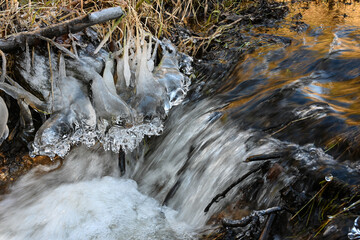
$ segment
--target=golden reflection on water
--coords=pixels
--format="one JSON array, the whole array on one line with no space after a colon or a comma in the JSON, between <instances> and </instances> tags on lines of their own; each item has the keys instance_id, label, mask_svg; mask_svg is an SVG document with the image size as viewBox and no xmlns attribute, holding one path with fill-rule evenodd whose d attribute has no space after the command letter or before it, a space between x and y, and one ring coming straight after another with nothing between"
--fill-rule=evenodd
<instances>
[{"instance_id":1,"label":"golden reflection on water","mask_svg":"<svg viewBox=\"0 0 360 240\"><path fill-rule=\"evenodd\" d=\"M299 90L310 100L316 102L325 102L335 111L334 115L342 118L350 125L360 125L360 119L360 13L360 3L354 2L341 3L333 1L314 1L312 2L289 3L290 13L287 17L285 23L279 29L260 27L254 30L253 34L269 34L279 36L288 37L293 40L291 44L285 47L283 43L271 44L266 44L256 49L254 53L248 55L239 65L235 74L231 79L237 79L237 84L255 79L264 78L263 82L257 84L250 94L246 95L231 103L226 107L229 109L241 106L256 98L260 97L272 91L290 84L299 79L309 77L310 73L303 73L308 65L318 60L334 61L327 67L335 67L337 62L342 63L346 60L351 64L344 65L344 69L336 69L337 73L345 72L345 74L336 74L328 79L314 79ZM310 26L306 31L298 32L291 30L296 21L304 22ZM284 49L280 58L276 60L266 60L266 54L282 48ZM288 68L279 68L279 64L288 58L292 62ZM222 89L230 90L235 86L233 81ZM326 64L324 71L330 71L334 69L326 69ZM346 76L347 80L340 77ZM261 41L261 35L257 41ZM302 17L299 19L300 12Z\"/></svg>"},{"instance_id":2,"label":"golden reflection on water","mask_svg":"<svg viewBox=\"0 0 360 240\"><path fill-rule=\"evenodd\" d=\"M338 112L342 115L346 117L347 124L352 125L359 125L360 115L360 77L344 82L330 82L324 83L316 82L304 88L304 91L308 93L313 98L328 103L334 110ZM350 117L356 116L355 120Z\"/></svg>"}]
</instances>

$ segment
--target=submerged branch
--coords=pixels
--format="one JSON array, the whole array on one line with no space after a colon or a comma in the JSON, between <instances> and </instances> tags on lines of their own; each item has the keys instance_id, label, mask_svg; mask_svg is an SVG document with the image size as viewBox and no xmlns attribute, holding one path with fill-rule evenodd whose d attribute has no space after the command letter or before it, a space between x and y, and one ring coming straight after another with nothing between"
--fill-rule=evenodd
<instances>
[{"instance_id":1,"label":"submerged branch","mask_svg":"<svg viewBox=\"0 0 360 240\"><path fill-rule=\"evenodd\" d=\"M223 219L222 222L223 226L228 227L244 227L253 221L257 222L259 217L275 213L283 210L283 208L278 206L276 207L272 207L265 210L255 211L250 215L243 218L239 220Z\"/></svg>"},{"instance_id":2,"label":"submerged branch","mask_svg":"<svg viewBox=\"0 0 360 240\"><path fill-rule=\"evenodd\" d=\"M275 213L271 213L262 232L259 238L259 240L265 240L269 239L269 237L272 225L275 219L276 215Z\"/></svg>"},{"instance_id":3,"label":"submerged branch","mask_svg":"<svg viewBox=\"0 0 360 240\"><path fill-rule=\"evenodd\" d=\"M275 153L266 154L254 155L249 157L244 161L247 162L260 161L269 160L278 159L284 156L284 153L280 152L273 152Z\"/></svg>"},{"instance_id":4,"label":"submerged branch","mask_svg":"<svg viewBox=\"0 0 360 240\"><path fill-rule=\"evenodd\" d=\"M21 47L21 46L25 46L26 40L30 46L35 45L38 40L38 36L41 36L49 38L57 37L67 33L75 33L80 31L90 26L101 23L111 20L119 18L125 14L121 8L122 7L114 7L110 8L91 13L87 15L70 20L33 31L29 32L24 32L12 35L5 39L0 39L0 50L5 52L9 52Z\"/></svg>"},{"instance_id":5,"label":"submerged branch","mask_svg":"<svg viewBox=\"0 0 360 240\"><path fill-rule=\"evenodd\" d=\"M236 181L233 183L221 193L217 194L206 207L204 210L205 213L207 213L212 205L212 204L217 202L222 199L225 198L226 194L237 185L240 183L252 174L260 170L264 167L268 165L269 162L265 162L247 173L241 177Z\"/></svg>"}]
</instances>

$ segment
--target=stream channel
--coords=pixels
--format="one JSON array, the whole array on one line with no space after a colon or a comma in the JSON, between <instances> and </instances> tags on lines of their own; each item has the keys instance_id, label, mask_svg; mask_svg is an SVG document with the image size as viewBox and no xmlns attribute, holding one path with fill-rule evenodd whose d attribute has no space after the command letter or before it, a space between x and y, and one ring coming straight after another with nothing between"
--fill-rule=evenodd
<instances>
[{"instance_id":1,"label":"stream channel","mask_svg":"<svg viewBox=\"0 0 360 240\"><path fill-rule=\"evenodd\" d=\"M164 124L165 128L161 135L147 139L147 143L126 156L127 167L124 175L120 177L117 154L105 151L97 145L90 149L84 146L77 146L67 155L61 168L51 171L54 166L37 166L10 187L10 193L3 195L0 204L0 239L197 239L202 231L209 228L221 218L238 219L248 215L253 211L283 205L290 188L301 192L308 191L307 200L319 190L319 182L334 179L348 186L358 185L360 181L359 149L360 97L360 6L359 2L343 3L310 2L289 3L290 12L284 21L274 27L255 26L242 34L252 42L267 42L247 51L228 75L212 86L211 94L202 93L204 82L195 79L184 103L172 109ZM318 236L325 239L360 239L360 230L352 226L357 215L353 211L348 218L329 224ZM214 197L242 176L264 162L245 160L256 155L270 157L270 172L259 172L252 174L231 190L225 198L212 205L206 214L204 210ZM291 215L282 214L283 220L278 219L269 239L283 239L297 234L291 232L288 222ZM295 214L306 201L294 200Z\"/></svg>"}]
</instances>

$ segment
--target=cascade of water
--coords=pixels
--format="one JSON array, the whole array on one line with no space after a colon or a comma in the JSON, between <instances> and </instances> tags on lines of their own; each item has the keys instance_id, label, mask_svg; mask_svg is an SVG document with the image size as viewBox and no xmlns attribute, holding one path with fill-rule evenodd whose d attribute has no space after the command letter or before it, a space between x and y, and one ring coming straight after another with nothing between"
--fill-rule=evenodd
<instances>
[{"instance_id":1,"label":"cascade of water","mask_svg":"<svg viewBox=\"0 0 360 240\"><path fill-rule=\"evenodd\" d=\"M84 147L79 147L73 150L66 158L62 167L55 171L51 171L54 167L40 166L33 169L13 186L10 194L4 196L0 204L0 239L85 239L187 239L191 238L191 228L176 219L176 212L167 207L163 207L155 200L138 192L136 182L132 180L119 178L119 173L116 154L109 151L105 152L101 147L96 146L91 149Z\"/></svg>"},{"instance_id":2,"label":"cascade of water","mask_svg":"<svg viewBox=\"0 0 360 240\"><path fill-rule=\"evenodd\" d=\"M144 162L138 161L131 176L139 183L140 190L173 208L179 210L179 218L195 226L200 227L205 225L211 216L232 201L238 191L233 191L220 203L214 205L206 215L204 209L214 196L220 192L242 175L260 163L244 163L245 159L252 155L262 154L273 151L279 147L280 143L276 139L265 138L257 142L256 132L250 131L235 132L231 127L226 127L220 121L212 122L213 113L215 103L204 101L192 109L174 109L166 126L168 130L164 132L163 140L152 154L148 156ZM270 197L274 189L280 187L265 184L262 196L257 201L266 207L270 205L275 201ZM250 176L243 184L250 184L255 178Z\"/></svg>"}]
</instances>

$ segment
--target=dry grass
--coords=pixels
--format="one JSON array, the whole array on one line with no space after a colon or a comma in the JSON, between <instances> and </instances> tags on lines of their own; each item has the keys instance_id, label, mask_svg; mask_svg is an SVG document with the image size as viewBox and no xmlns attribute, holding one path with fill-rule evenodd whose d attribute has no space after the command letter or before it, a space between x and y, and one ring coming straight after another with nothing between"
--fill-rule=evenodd
<instances>
[{"instance_id":1,"label":"dry grass","mask_svg":"<svg viewBox=\"0 0 360 240\"><path fill-rule=\"evenodd\" d=\"M92 1L74 1L70 0L60 1L18 1L14 0L8 1L0 1L0 15L1 19L0 32L0 37L3 38L15 33L26 31L30 31L56 23L83 15L106 8L120 6L125 10L126 14L125 21L115 26L115 21L97 25L93 27L97 30L102 40L109 32L113 33L109 39L117 40L121 39L126 24L129 28L140 27L159 36L163 33L167 34L167 24L164 23L164 15L166 11L162 10L163 1L157 0L150 4L143 0L138 1L134 0ZM179 20L174 15L173 20Z\"/></svg>"},{"instance_id":2,"label":"dry grass","mask_svg":"<svg viewBox=\"0 0 360 240\"><path fill-rule=\"evenodd\" d=\"M203 46L222 34L224 30L232 25L219 26L215 26L219 21L219 17L222 12L227 11L237 12L245 5L236 0L217 1L213 0L106 0L99 1L87 0L65 0L49 1L41 0L37 1L25 0L21 1L13 0L2 0L0 3L0 38L5 38L12 34L24 31L30 31L57 23L109 7L121 6L127 15L120 21L112 21L91 27L96 30L103 45L112 41L116 42L123 40L125 30L133 36L141 29L151 33L158 38L171 36L171 29L176 25L193 25L201 34L201 36L188 38L179 44L180 50L189 53L196 53L196 49Z\"/></svg>"},{"instance_id":3,"label":"dry grass","mask_svg":"<svg viewBox=\"0 0 360 240\"><path fill-rule=\"evenodd\" d=\"M352 128L350 128L350 129L329 139L325 142L325 150L326 152L331 151L337 152L337 160L348 159L355 161L359 158L360 154L360 131Z\"/></svg>"}]
</instances>

